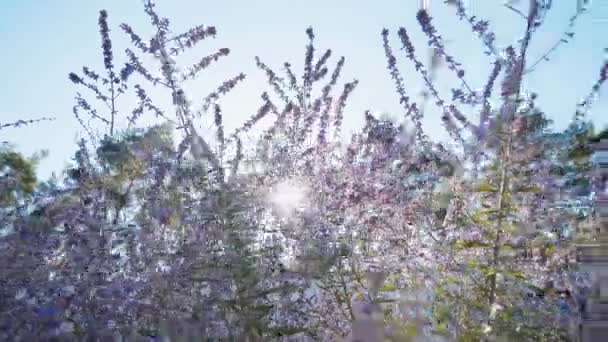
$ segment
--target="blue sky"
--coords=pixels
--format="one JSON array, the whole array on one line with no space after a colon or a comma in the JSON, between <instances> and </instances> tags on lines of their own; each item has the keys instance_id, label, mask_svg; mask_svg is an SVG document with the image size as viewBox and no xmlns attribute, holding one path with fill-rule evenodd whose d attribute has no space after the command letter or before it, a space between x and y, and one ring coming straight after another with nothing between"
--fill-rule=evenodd
<instances>
[{"instance_id":1,"label":"blue sky","mask_svg":"<svg viewBox=\"0 0 608 342\"><path fill-rule=\"evenodd\" d=\"M231 55L209 69L200 81L187 85L191 98L195 103L227 77L244 71L248 79L222 101L227 128L235 128L252 114L260 104L259 95L266 89L263 74L255 68L254 55L279 71L284 60L301 69L306 38L303 30L310 25L315 29L317 50L332 48L334 55L329 63L333 63L343 54L347 59L342 81L358 78L360 83L346 109L345 124L347 131L355 129L362 123L362 113L367 109L401 115L396 94L386 68L380 33L384 26L391 31L395 50L398 45L394 34L401 25L410 30L421 57L426 57L426 41L415 19L419 0L333 0L329 1L241 0L157 0L159 12L171 20L175 32L181 32L197 24L215 25L218 29L218 38L203 43L178 62L191 62L222 47L230 47ZM97 23L99 9L108 10L116 64L124 61L124 49L129 45L118 25L126 21L143 36L149 36L150 26L140 0L3 0L0 4L0 40L2 44L2 85L0 89L0 123L51 115L58 120L23 128L0 130L0 140L15 143L20 151L30 154L41 149L50 149L50 155L41 163L39 173L43 178L62 169L73 154L79 126L71 113L76 87L67 80L67 74L87 65L99 70L102 62ZM577 102L590 90L604 57L604 48L608 46L608 0L594 0L590 11L577 23L575 40L561 48L550 61L541 65L529 79L527 86L539 94L538 104L555 121L557 129L565 127L572 116ZM441 0L431 0L431 13L441 34L449 40L448 50L464 64L469 82L477 88L484 85L491 61L481 53L481 43ZM501 0L468 0L471 12L491 21L500 45L511 44L521 35L522 19L500 6ZM536 37L529 58L534 60L560 37L576 7L577 0L556 0L546 25ZM402 55L398 55L408 89L413 94L421 89L422 82ZM590 115L600 127L608 123L608 104L605 88ZM442 138L438 111L429 109L425 124L432 137ZM438 82L447 97L453 78L443 76ZM129 111L134 102L125 96L124 110Z\"/></svg>"}]
</instances>

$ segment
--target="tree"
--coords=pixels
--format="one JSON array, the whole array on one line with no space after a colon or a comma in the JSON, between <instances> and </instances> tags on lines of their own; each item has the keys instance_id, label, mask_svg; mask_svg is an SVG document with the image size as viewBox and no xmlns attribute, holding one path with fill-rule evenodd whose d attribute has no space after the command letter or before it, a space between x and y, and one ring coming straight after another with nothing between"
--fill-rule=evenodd
<instances>
[{"instance_id":1,"label":"tree","mask_svg":"<svg viewBox=\"0 0 608 342\"><path fill-rule=\"evenodd\" d=\"M37 181L34 168L36 159L28 160L18 153L4 146L0 152L0 169L2 173L2 179L0 183L0 208L12 207L17 205L24 200L27 196L32 195Z\"/></svg>"},{"instance_id":2,"label":"tree","mask_svg":"<svg viewBox=\"0 0 608 342\"><path fill-rule=\"evenodd\" d=\"M402 27L398 33L405 54L423 79L428 89L425 99L432 98L441 111L444 124L453 139L465 154L457 156L464 165L471 165L472 178L456 177L451 184L443 230L448 237L436 246L435 259L440 261L441 266L433 270L443 275L435 278L434 308L436 333L445 334L461 340L475 340L499 337L522 339L535 337L551 340L565 338L565 332L549 335L546 318L551 315L551 300L542 300L543 307L532 307L526 303L526 290L536 283L543 287L545 281L554 277L552 268L560 271L560 262L547 263L546 244L555 253L556 244L530 234L538 224L547 224L533 215L540 205L547 207L548 202L543 200L549 189L551 164L542 148L547 145L546 119L534 106L534 97L526 99L522 90L522 79L528 71L526 61L531 38L542 22L551 4L541 1L532 1L529 6L527 15L523 14L526 29L518 47L510 45L500 54L494 45L494 34L489 31L487 22L468 15L460 2L448 2L456 8L460 18L469 21L488 49L487 54L494 59L494 66L482 95L478 96L467 83L464 68L446 50L428 12L423 10L418 11L417 18L437 58L442 58L459 79L461 86L452 90L453 98L451 103L444 99L436 89L431 73L419 59L406 29ZM388 41L388 30L383 30L383 37L388 66L406 115L418 130L417 142L423 146L429 142L421 131L422 107L412 102L407 92ZM541 243L542 260L530 264L518 257L517 249L536 241ZM472 124L458 108L458 104L472 106L480 109L479 124ZM493 109L490 102L495 82L502 71L500 95L501 105ZM522 312L530 312L531 316L521 317ZM480 184L478 178L486 180Z\"/></svg>"}]
</instances>

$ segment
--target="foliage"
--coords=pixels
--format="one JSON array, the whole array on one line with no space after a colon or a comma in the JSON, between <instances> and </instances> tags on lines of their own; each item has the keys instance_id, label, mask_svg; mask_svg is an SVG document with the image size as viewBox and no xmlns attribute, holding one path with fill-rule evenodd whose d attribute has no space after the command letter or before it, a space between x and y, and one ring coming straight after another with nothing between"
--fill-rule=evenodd
<instances>
[{"instance_id":1,"label":"foliage","mask_svg":"<svg viewBox=\"0 0 608 342\"><path fill-rule=\"evenodd\" d=\"M153 26L151 39L144 39L128 24L119 25L131 40L123 68L116 68L107 11L99 12L103 75L84 67L81 74L69 73L69 80L92 93L100 109L78 92L73 113L89 136L80 140L65 177L37 183L34 162L8 148L0 151L2 228L8 232L0 238L0 337L9 340L104 340L117 335L133 340L161 337L167 339L286 340L414 341L423 339L468 341L491 340L570 341L578 323L579 289L571 281L577 274L572 259L574 239L563 235L562 223L582 224L587 221L555 208L556 200L585 192L589 187L590 143L606 134L595 134L585 115L608 70L604 65L591 92L565 132L554 132L549 116L536 106L537 95L524 88L525 79L541 62L527 62L529 46L551 7L551 1L532 0L528 8L506 7L524 18L524 38L500 51L487 21L468 14L460 1L445 1L482 41L491 69L481 91L469 83L464 66L449 52L430 13L421 9L415 16L433 54L425 65L407 27L397 29L400 50L392 49L389 29L382 30L382 46L406 122L364 114L365 126L345 139L342 130L349 98L356 95L357 79L338 86L346 60L343 56L330 68L331 49L317 55L314 30L307 28L303 74L297 77L290 63L284 63L282 76L256 56L255 64L266 76L270 90L261 92L262 106L234 132L225 132L220 98L246 79L243 73L227 79L194 107L184 84L202 79L202 71L231 52L226 47L202 57L194 65L181 69L174 59L218 34L214 26L199 25L181 34L172 33L169 20L159 15L152 0L144 0L144 10ZM427 102L439 108L450 143L433 141L422 129ZM400 57L409 60L427 88L417 103L397 63ZM441 65L458 79L449 97L440 93ZM215 137L198 135L196 127L207 116L214 121ZM164 122L146 128L137 123L144 111L153 113ZM148 94L146 87L155 87L169 94L170 104ZM131 89L138 103L126 111L122 100ZM85 123L84 115L105 125L102 132ZM254 151L245 150L244 134L253 135ZM565 34L569 40L574 22L583 11L579 8ZM542 55L545 60L561 43Z\"/></svg>"}]
</instances>

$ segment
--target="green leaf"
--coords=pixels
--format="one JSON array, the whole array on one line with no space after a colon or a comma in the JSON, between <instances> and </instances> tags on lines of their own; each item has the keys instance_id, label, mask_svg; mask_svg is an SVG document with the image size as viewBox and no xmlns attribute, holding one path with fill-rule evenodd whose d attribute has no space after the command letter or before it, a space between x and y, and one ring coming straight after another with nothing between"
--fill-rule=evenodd
<instances>
[{"instance_id":1,"label":"green leaf","mask_svg":"<svg viewBox=\"0 0 608 342\"><path fill-rule=\"evenodd\" d=\"M288 336L295 335L300 333L304 333L308 331L306 328L296 327L284 327L278 326L280 327L271 327L267 328L267 332L271 335L276 336Z\"/></svg>"},{"instance_id":2,"label":"green leaf","mask_svg":"<svg viewBox=\"0 0 608 342\"><path fill-rule=\"evenodd\" d=\"M375 298L374 303L378 304L393 303L397 301L394 299L376 299Z\"/></svg>"},{"instance_id":3,"label":"green leaf","mask_svg":"<svg viewBox=\"0 0 608 342\"><path fill-rule=\"evenodd\" d=\"M514 278L519 279L525 279L525 277L523 273L519 271L505 271L505 275L507 275Z\"/></svg>"},{"instance_id":4,"label":"green leaf","mask_svg":"<svg viewBox=\"0 0 608 342\"><path fill-rule=\"evenodd\" d=\"M253 306L252 310L253 309L255 311L259 311L265 314L271 311L274 307L274 305L266 304L261 304L259 305Z\"/></svg>"},{"instance_id":5,"label":"green leaf","mask_svg":"<svg viewBox=\"0 0 608 342\"><path fill-rule=\"evenodd\" d=\"M464 249L481 248L485 248L489 247L489 244L483 241L477 240L474 240L470 241L458 241L454 244L456 248Z\"/></svg>"},{"instance_id":6,"label":"green leaf","mask_svg":"<svg viewBox=\"0 0 608 342\"><path fill-rule=\"evenodd\" d=\"M497 188L487 183L484 183L480 184L477 190L479 192L496 192L497 190Z\"/></svg>"},{"instance_id":7,"label":"green leaf","mask_svg":"<svg viewBox=\"0 0 608 342\"><path fill-rule=\"evenodd\" d=\"M411 323L407 323L406 328L405 327L406 334L409 338L413 338L417 336L417 329L416 325L410 322Z\"/></svg>"},{"instance_id":8,"label":"green leaf","mask_svg":"<svg viewBox=\"0 0 608 342\"><path fill-rule=\"evenodd\" d=\"M437 324L435 333L438 335L445 336L447 336L447 325L445 322L441 322Z\"/></svg>"},{"instance_id":9,"label":"green leaf","mask_svg":"<svg viewBox=\"0 0 608 342\"><path fill-rule=\"evenodd\" d=\"M470 271L479 268L479 266L480 266L478 262L472 260L467 263L467 270Z\"/></svg>"},{"instance_id":10,"label":"green leaf","mask_svg":"<svg viewBox=\"0 0 608 342\"><path fill-rule=\"evenodd\" d=\"M496 275L497 273L497 272L496 268L492 267L487 267L483 272L486 277L492 277Z\"/></svg>"},{"instance_id":11,"label":"green leaf","mask_svg":"<svg viewBox=\"0 0 608 342\"><path fill-rule=\"evenodd\" d=\"M459 279L453 276L448 276L445 278L446 282L455 284L459 282Z\"/></svg>"},{"instance_id":12,"label":"green leaf","mask_svg":"<svg viewBox=\"0 0 608 342\"><path fill-rule=\"evenodd\" d=\"M503 231L508 232L516 232L520 229L517 226L513 225L504 225L502 228Z\"/></svg>"},{"instance_id":13,"label":"green leaf","mask_svg":"<svg viewBox=\"0 0 608 342\"><path fill-rule=\"evenodd\" d=\"M386 281L384 285L377 291L382 292L390 292L396 290L396 286L395 286L394 282L390 281Z\"/></svg>"},{"instance_id":14,"label":"green leaf","mask_svg":"<svg viewBox=\"0 0 608 342\"><path fill-rule=\"evenodd\" d=\"M531 186L523 186L517 189L516 192L521 192L534 193L541 192L542 190L539 186L533 185Z\"/></svg>"}]
</instances>

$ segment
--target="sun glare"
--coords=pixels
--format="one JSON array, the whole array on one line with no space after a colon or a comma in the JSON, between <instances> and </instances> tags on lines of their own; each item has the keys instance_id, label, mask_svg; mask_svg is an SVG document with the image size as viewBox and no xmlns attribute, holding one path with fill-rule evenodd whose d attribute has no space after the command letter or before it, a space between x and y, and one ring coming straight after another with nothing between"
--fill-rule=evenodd
<instances>
[{"instance_id":1,"label":"sun glare","mask_svg":"<svg viewBox=\"0 0 608 342\"><path fill-rule=\"evenodd\" d=\"M269 201L279 209L282 214L289 214L294 210L300 208L304 203L306 199L306 186L301 182L294 179L287 179L276 184L271 188L269 196Z\"/></svg>"}]
</instances>

